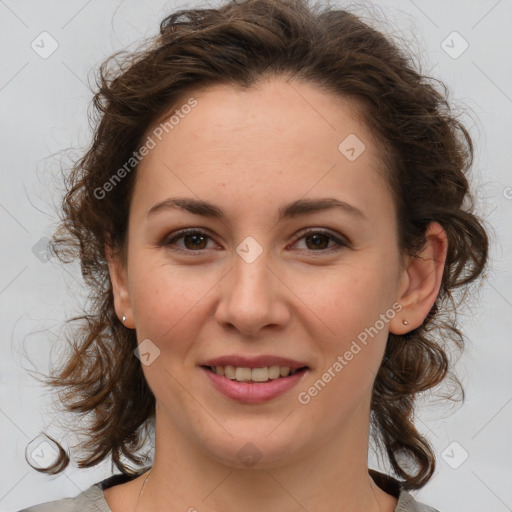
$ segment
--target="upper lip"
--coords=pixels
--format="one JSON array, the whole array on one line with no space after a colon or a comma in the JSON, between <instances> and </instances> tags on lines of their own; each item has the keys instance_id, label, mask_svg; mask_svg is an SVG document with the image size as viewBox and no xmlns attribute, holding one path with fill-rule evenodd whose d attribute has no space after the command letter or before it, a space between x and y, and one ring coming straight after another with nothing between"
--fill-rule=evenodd
<instances>
[{"instance_id":1,"label":"upper lip","mask_svg":"<svg viewBox=\"0 0 512 512\"><path fill-rule=\"evenodd\" d=\"M202 366L227 366L229 365L237 367L254 368L258 368L274 366L289 367L292 371L308 365L306 363L283 357L271 355L262 355L254 357L250 357L239 355L225 355L205 361L199 364Z\"/></svg>"}]
</instances>

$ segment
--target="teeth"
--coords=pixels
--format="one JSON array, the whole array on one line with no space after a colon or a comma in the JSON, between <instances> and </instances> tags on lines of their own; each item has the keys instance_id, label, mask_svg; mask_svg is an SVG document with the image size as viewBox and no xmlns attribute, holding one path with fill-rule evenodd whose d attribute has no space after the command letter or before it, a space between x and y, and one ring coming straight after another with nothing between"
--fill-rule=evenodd
<instances>
[{"instance_id":1,"label":"teeth","mask_svg":"<svg viewBox=\"0 0 512 512\"><path fill-rule=\"evenodd\" d=\"M229 379L235 379L235 370L236 370L234 366L228 366L224 367L224 375ZM219 373L218 369L223 367L221 367L217 366L217 371L218 375Z\"/></svg>"},{"instance_id":2,"label":"teeth","mask_svg":"<svg viewBox=\"0 0 512 512\"><path fill-rule=\"evenodd\" d=\"M268 373L269 379L275 379L280 377L280 367L278 366L272 366L268 368Z\"/></svg>"},{"instance_id":3,"label":"teeth","mask_svg":"<svg viewBox=\"0 0 512 512\"><path fill-rule=\"evenodd\" d=\"M235 371L235 380L240 381L247 381L251 380L251 376L252 372L249 368L245 368L237 367Z\"/></svg>"},{"instance_id":4,"label":"teeth","mask_svg":"<svg viewBox=\"0 0 512 512\"><path fill-rule=\"evenodd\" d=\"M288 367L280 367L280 375L281 377L285 377L289 375L290 373L290 368Z\"/></svg>"},{"instance_id":5,"label":"teeth","mask_svg":"<svg viewBox=\"0 0 512 512\"><path fill-rule=\"evenodd\" d=\"M282 377L286 377L294 374L297 370L291 370L290 367L283 367L276 365L269 367L254 368L238 367L228 365L224 367L222 366L209 367L212 371L231 380L236 380L240 382L246 382L250 381L257 382L264 382Z\"/></svg>"}]
</instances>

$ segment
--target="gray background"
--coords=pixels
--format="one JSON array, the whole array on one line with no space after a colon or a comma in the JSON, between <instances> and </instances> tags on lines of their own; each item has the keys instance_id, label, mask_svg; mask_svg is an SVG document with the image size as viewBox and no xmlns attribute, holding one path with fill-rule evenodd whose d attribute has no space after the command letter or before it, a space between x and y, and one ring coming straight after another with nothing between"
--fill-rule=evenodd
<instances>
[{"instance_id":1,"label":"gray background","mask_svg":"<svg viewBox=\"0 0 512 512\"><path fill-rule=\"evenodd\" d=\"M90 141L87 110L91 95L86 85L93 77L96 66L116 49L127 48L156 33L160 19L177 7L207 5L192 2L71 0L65 1L28 1L0 0L1 73L0 77L1 147L0 225L1 229L0 305L1 344L0 373L1 390L0 399L0 511L15 511L29 505L73 495L111 474L110 462L91 469L79 469L72 463L65 472L52 478L32 470L24 460L25 447L44 429L65 443L70 442L61 425L64 416L52 411L52 395L28 374L26 369L48 370L62 343L61 329L64 319L76 313L84 298L78 266L64 267L46 256L46 238L53 232L61 187L58 169ZM354 11L367 17L378 16L375 25L408 43L420 60L424 70L449 85L452 104L468 109L463 117L477 145L474 178L478 208L492 228L491 270L460 322L468 338L468 346L457 367L467 391L466 404L451 415L451 409L434 404L420 413L416 423L434 445L439 459L436 476L416 497L444 512L493 510L497 512L512 510L512 444L510 430L512 417L511 326L512 310L511 232L512 202L512 140L512 70L510 65L512 6L511 0L428 0L359 3ZM52 44L59 47L48 57ZM68 156L62 151L73 147Z\"/></svg>"}]
</instances>

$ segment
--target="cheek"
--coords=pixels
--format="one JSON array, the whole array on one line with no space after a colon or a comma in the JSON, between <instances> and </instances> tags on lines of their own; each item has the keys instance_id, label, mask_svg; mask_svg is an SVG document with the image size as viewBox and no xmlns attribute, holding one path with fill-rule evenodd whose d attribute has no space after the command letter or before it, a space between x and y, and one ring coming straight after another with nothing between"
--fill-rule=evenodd
<instances>
[{"instance_id":1,"label":"cheek","mask_svg":"<svg viewBox=\"0 0 512 512\"><path fill-rule=\"evenodd\" d=\"M189 332L199 327L197 316L200 309L201 302L205 300L219 281L217 274L212 272L202 272L197 268L182 268L158 261L141 261L140 265L134 264L131 271L131 278L130 295L138 330L143 336L163 340L169 337L176 337L177 333L184 330Z\"/></svg>"},{"instance_id":2,"label":"cheek","mask_svg":"<svg viewBox=\"0 0 512 512\"><path fill-rule=\"evenodd\" d=\"M298 400L302 405L313 404L311 412L315 411L319 416L323 415L326 407L333 411L332 419L334 426L362 404L367 404L373 387L373 383L384 354L389 328L389 323L396 313L390 300L386 280L378 273L367 272L353 277L340 276L330 281L328 297L316 306L323 324L330 329L322 328L322 332L328 332L326 336L320 336L318 331L314 339L321 358L312 379L299 389ZM317 294L320 288L311 288L311 294Z\"/></svg>"},{"instance_id":3,"label":"cheek","mask_svg":"<svg viewBox=\"0 0 512 512\"><path fill-rule=\"evenodd\" d=\"M332 276L328 283L321 281L310 287L309 296L323 297L313 308L327 328L321 330L327 334L323 336L315 336L318 352L322 355L319 371L322 375L318 386L325 384L331 390L324 394L324 399L338 400L342 394L347 403L357 400L370 391L384 353L389 329L389 322L396 316L396 308L393 308L393 292L395 284L393 280L393 271L385 272L382 266L377 264L354 265Z\"/></svg>"},{"instance_id":4,"label":"cheek","mask_svg":"<svg viewBox=\"0 0 512 512\"><path fill-rule=\"evenodd\" d=\"M336 336L341 336L345 339L356 336L359 331L374 324L381 314L385 313L392 305L393 295L395 284L391 278L392 272L387 272L379 265L363 265L351 265L330 274L324 279L312 279L304 296L310 298L309 303L314 310Z\"/></svg>"}]
</instances>

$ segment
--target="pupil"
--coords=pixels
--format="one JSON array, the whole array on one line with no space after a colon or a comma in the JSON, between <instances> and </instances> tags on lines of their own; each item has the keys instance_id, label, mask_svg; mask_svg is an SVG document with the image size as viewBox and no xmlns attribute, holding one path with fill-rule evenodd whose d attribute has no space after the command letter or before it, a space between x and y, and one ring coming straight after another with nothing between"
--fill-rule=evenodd
<instances>
[{"instance_id":1,"label":"pupil","mask_svg":"<svg viewBox=\"0 0 512 512\"><path fill-rule=\"evenodd\" d=\"M307 237L307 240L316 240L316 242L319 242L318 237L320 237L320 243L314 243L313 244L314 247L319 248L319 247L324 248L322 242L322 237L324 242L324 244L327 237L325 235L319 234L315 234Z\"/></svg>"},{"instance_id":2,"label":"pupil","mask_svg":"<svg viewBox=\"0 0 512 512\"><path fill-rule=\"evenodd\" d=\"M194 234L190 235L185 235L185 240L190 239L194 239L195 241L195 242L191 244L193 248L198 248L199 246L196 242L201 239L203 239L203 244L204 242L204 238L206 238L202 235L197 234ZM190 244L186 244L187 246Z\"/></svg>"}]
</instances>

